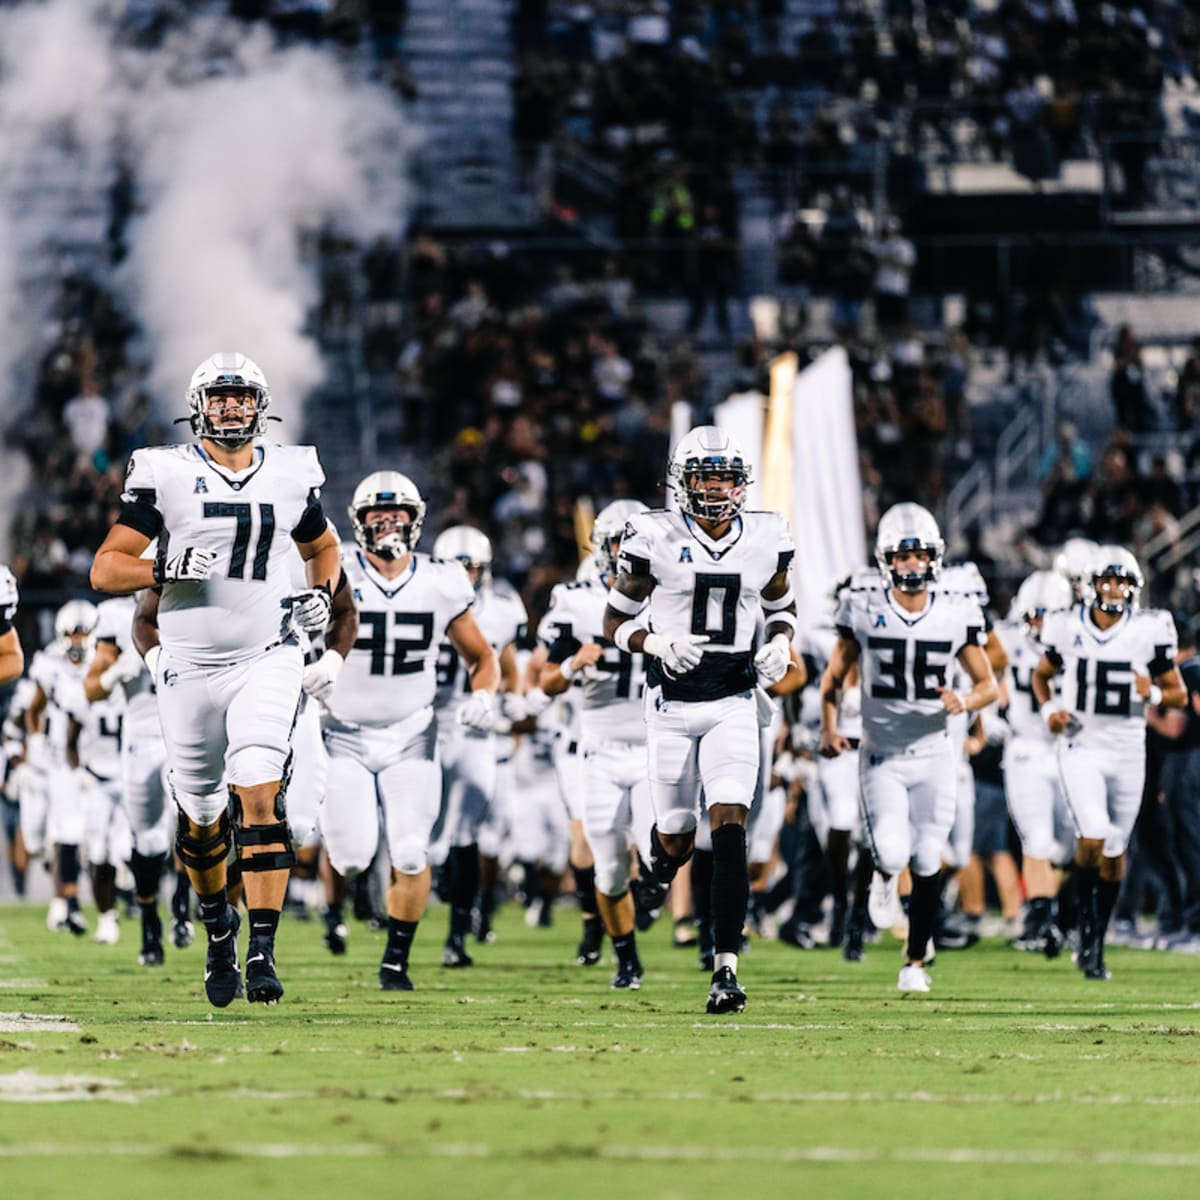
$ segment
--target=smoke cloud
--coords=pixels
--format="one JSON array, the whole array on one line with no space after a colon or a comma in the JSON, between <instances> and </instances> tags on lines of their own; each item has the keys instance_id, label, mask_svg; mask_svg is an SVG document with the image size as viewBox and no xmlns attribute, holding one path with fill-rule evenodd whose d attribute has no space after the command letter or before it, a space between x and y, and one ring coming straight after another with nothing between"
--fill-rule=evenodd
<instances>
[{"instance_id":1,"label":"smoke cloud","mask_svg":"<svg viewBox=\"0 0 1200 1200\"><path fill-rule=\"evenodd\" d=\"M53 260L58 217L53 203L31 206L11 189L12 180L38 177L37 165L55 145L102 187L112 178L119 158L131 163L137 182L139 211L127 230L128 255L117 278L126 306L141 327L151 391L163 416L183 415L184 388L195 364L217 349L238 349L256 359L272 385L273 411L287 420L282 437L298 437L302 399L322 379L318 348L306 328L318 284L300 246L300 232L328 228L362 239L402 231L408 202L404 165L417 140L387 88L355 79L329 49L277 47L268 29L201 14L177 29L152 51L124 45L114 32L117 7L100 0L48 0L0 12L0 178L0 314L16 314L16 321L0 321L0 375L10 396L22 364L40 358L39 333L47 312L38 306L13 263Z\"/></svg>"}]
</instances>

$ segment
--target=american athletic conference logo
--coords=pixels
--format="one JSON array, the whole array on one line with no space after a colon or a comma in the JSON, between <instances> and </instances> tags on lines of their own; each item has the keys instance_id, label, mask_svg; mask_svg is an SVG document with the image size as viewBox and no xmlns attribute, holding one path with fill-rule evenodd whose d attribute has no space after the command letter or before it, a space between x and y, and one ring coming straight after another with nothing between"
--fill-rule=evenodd
<instances>
[{"instance_id":1,"label":"american athletic conference logo","mask_svg":"<svg viewBox=\"0 0 1200 1200\"><path fill-rule=\"evenodd\" d=\"M177 671L172 668L167 668L163 674L162 681L165 686L172 687L177 683L179 677Z\"/></svg>"}]
</instances>

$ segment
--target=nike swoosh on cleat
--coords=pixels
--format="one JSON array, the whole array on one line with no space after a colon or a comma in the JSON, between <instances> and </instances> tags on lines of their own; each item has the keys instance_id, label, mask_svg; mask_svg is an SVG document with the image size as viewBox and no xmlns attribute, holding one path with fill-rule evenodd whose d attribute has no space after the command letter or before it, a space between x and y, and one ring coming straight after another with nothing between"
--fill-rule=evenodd
<instances>
[{"instance_id":1,"label":"nike swoosh on cleat","mask_svg":"<svg viewBox=\"0 0 1200 1200\"><path fill-rule=\"evenodd\" d=\"M267 961L265 955L261 955L252 956L247 959L247 966L255 963Z\"/></svg>"},{"instance_id":2,"label":"nike swoosh on cleat","mask_svg":"<svg viewBox=\"0 0 1200 1200\"><path fill-rule=\"evenodd\" d=\"M224 933L219 935L215 935L210 939L214 943L219 943L227 940L232 932L232 930L228 930Z\"/></svg>"},{"instance_id":3,"label":"nike swoosh on cleat","mask_svg":"<svg viewBox=\"0 0 1200 1200\"><path fill-rule=\"evenodd\" d=\"M402 973L405 969L404 967L396 964L381 963L381 969L393 971Z\"/></svg>"}]
</instances>

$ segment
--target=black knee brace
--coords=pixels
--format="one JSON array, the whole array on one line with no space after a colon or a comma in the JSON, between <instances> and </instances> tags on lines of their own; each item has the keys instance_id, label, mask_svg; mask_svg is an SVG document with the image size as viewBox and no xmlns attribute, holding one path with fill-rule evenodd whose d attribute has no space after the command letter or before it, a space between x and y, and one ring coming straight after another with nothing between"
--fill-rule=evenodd
<instances>
[{"instance_id":1,"label":"black knee brace","mask_svg":"<svg viewBox=\"0 0 1200 1200\"><path fill-rule=\"evenodd\" d=\"M230 806L238 851L238 859L242 872L257 872L290 869L296 861L290 828L286 820L285 795L286 783L282 783L274 801L275 823L265 825L245 826L241 801L234 788L230 786ZM244 851L249 846L268 846L283 847L273 852L247 856Z\"/></svg>"},{"instance_id":2,"label":"black knee brace","mask_svg":"<svg viewBox=\"0 0 1200 1200\"><path fill-rule=\"evenodd\" d=\"M193 833L194 823L181 808L176 834L175 851L184 866L197 871L207 871L224 862L233 846L228 812L222 812L218 819L216 832L204 838Z\"/></svg>"},{"instance_id":3,"label":"black knee brace","mask_svg":"<svg viewBox=\"0 0 1200 1200\"><path fill-rule=\"evenodd\" d=\"M679 869L691 859L694 849L694 844L682 856L673 856L666 851L660 840L656 824L651 829L650 841L651 855L650 865L653 876L660 883L666 885L672 882Z\"/></svg>"}]
</instances>

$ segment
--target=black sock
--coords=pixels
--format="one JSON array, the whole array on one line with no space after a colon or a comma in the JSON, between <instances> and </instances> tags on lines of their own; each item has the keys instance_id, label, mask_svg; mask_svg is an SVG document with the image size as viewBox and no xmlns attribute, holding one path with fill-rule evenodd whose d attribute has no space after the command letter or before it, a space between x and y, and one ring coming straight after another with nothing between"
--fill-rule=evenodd
<instances>
[{"instance_id":1,"label":"black sock","mask_svg":"<svg viewBox=\"0 0 1200 1200\"><path fill-rule=\"evenodd\" d=\"M712 896L714 865L714 850L696 849L693 854L690 867L694 917L698 928L701 953L712 952L714 934L713 923L713 900Z\"/></svg>"},{"instance_id":2,"label":"black sock","mask_svg":"<svg viewBox=\"0 0 1200 1200\"><path fill-rule=\"evenodd\" d=\"M912 873L912 890L909 900L909 930L907 946L907 955L910 960L922 963L925 959L928 942L934 932L942 889L940 873L928 876L922 876Z\"/></svg>"},{"instance_id":3,"label":"black sock","mask_svg":"<svg viewBox=\"0 0 1200 1200\"><path fill-rule=\"evenodd\" d=\"M57 847L57 858L60 882L63 886L78 883L80 867L79 849L77 845L60 843Z\"/></svg>"},{"instance_id":4,"label":"black sock","mask_svg":"<svg viewBox=\"0 0 1200 1200\"><path fill-rule=\"evenodd\" d=\"M741 948L741 940L748 902L749 882L745 829L740 825L726 824L713 831L711 897L714 953L738 953Z\"/></svg>"},{"instance_id":5,"label":"black sock","mask_svg":"<svg viewBox=\"0 0 1200 1200\"><path fill-rule=\"evenodd\" d=\"M179 868L176 878L175 886L171 906L173 919L186 921L190 919L190 883L186 872L183 868Z\"/></svg>"},{"instance_id":6,"label":"black sock","mask_svg":"<svg viewBox=\"0 0 1200 1200\"><path fill-rule=\"evenodd\" d=\"M388 916L387 921L387 942L384 958L387 962L407 968L410 949L419 923L401 920Z\"/></svg>"},{"instance_id":7,"label":"black sock","mask_svg":"<svg viewBox=\"0 0 1200 1200\"><path fill-rule=\"evenodd\" d=\"M1104 941L1110 918L1116 903L1121 887L1121 883L1099 879L1097 887L1096 935L1096 942L1102 946Z\"/></svg>"},{"instance_id":8,"label":"black sock","mask_svg":"<svg viewBox=\"0 0 1200 1200\"><path fill-rule=\"evenodd\" d=\"M327 911L327 919L334 925L343 923L344 917L344 910L343 901L334 901L328 904Z\"/></svg>"},{"instance_id":9,"label":"black sock","mask_svg":"<svg viewBox=\"0 0 1200 1200\"><path fill-rule=\"evenodd\" d=\"M78 913L81 910L77 894L66 898L68 914Z\"/></svg>"},{"instance_id":10,"label":"black sock","mask_svg":"<svg viewBox=\"0 0 1200 1200\"><path fill-rule=\"evenodd\" d=\"M162 924L157 907L157 901L152 901L148 903L143 903L139 901L138 905L140 913L143 937L153 940L161 940L162 934Z\"/></svg>"},{"instance_id":11,"label":"black sock","mask_svg":"<svg viewBox=\"0 0 1200 1200\"><path fill-rule=\"evenodd\" d=\"M623 968L628 966L633 967L640 966L637 952L635 932L631 930L628 934L611 938L612 944L619 966Z\"/></svg>"},{"instance_id":12,"label":"black sock","mask_svg":"<svg viewBox=\"0 0 1200 1200\"><path fill-rule=\"evenodd\" d=\"M1090 867L1076 867L1077 887L1078 917L1081 950L1088 950L1094 945L1097 928L1097 919L1099 876L1098 868Z\"/></svg>"},{"instance_id":13,"label":"black sock","mask_svg":"<svg viewBox=\"0 0 1200 1200\"><path fill-rule=\"evenodd\" d=\"M217 892L207 895L198 895L198 914L201 921L211 933L218 933L224 930L227 924L226 914L229 906L226 890L222 888Z\"/></svg>"},{"instance_id":14,"label":"black sock","mask_svg":"<svg viewBox=\"0 0 1200 1200\"><path fill-rule=\"evenodd\" d=\"M579 903L581 912L585 920L599 918L599 912L595 890L595 872L594 867L571 867L575 882L576 896Z\"/></svg>"},{"instance_id":15,"label":"black sock","mask_svg":"<svg viewBox=\"0 0 1200 1200\"><path fill-rule=\"evenodd\" d=\"M249 935L251 940L261 940L273 945L281 914L279 910L259 908L248 909L250 931Z\"/></svg>"},{"instance_id":16,"label":"black sock","mask_svg":"<svg viewBox=\"0 0 1200 1200\"><path fill-rule=\"evenodd\" d=\"M471 930L471 913L479 882L479 857L477 844L472 845L451 847L448 856L448 864L451 873L450 898L450 937L463 939Z\"/></svg>"},{"instance_id":17,"label":"black sock","mask_svg":"<svg viewBox=\"0 0 1200 1200\"><path fill-rule=\"evenodd\" d=\"M540 868L536 861L526 861L521 864L523 873L523 881L522 888L526 907L530 907L540 899L541 884L540 877Z\"/></svg>"},{"instance_id":18,"label":"black sock","mask_svg":"<svg viewBox=\"0 0 1200 1200\"><path fill-rule=\"evenodd\" d=\"M156 902L165 862L165 854L145 856L134 850L128 863L134 878L136 896L140 902L144 899L152 899Z\"/></svg>"}]
</instances>

